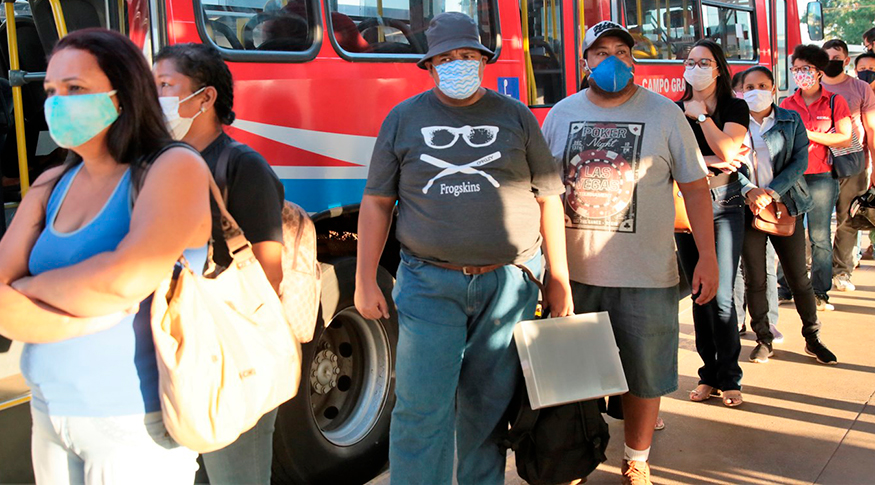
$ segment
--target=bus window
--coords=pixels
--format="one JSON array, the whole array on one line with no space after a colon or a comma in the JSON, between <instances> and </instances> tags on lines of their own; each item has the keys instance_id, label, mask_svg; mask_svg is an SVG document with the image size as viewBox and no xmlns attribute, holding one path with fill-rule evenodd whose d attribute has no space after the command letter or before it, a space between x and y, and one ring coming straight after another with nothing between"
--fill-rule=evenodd
<instances>
[{"instance_id":1,"label":"bus window","mask_svg":"<svg viewBox=\"0 0 875 485\"><path fill-rule=\"evenodd\" d=\"M276 0L202 0L201 4L205 27L210 40L219 47L236 51L246 51L301 52L309 50L313 46L316 35L318 9L311 0L290 0L286 3Z\"/></svg>"},{"instance_id":2,"label":"bus window","mask_svg":"<svg viewBox=\"0 0 875 485\"><path fill-rule=\"evenodd\" d=\"M425 33L432 18L443 12L462 12L472 17L479 26L481 43L494 51L497 43L497 22L495 16L495 0L448 0L436 2L425 0L328 0L330 31L335 46L348 60L378 60L385 61L387 56L414 62L428 49Z\"/></svg>"},{"instance_id":3,"label":"bus window","mask_svg":"<svg viewBox=\"0 0 875 485\"><path fill-rule=\"evenodd\" d=\"M637 60L684 60L698 37L698 21L697 2L691 0L625 0L625 13L626 25L636 42L632 53Z\"/></svg>"},{"instance_id":4,"label":"bus window","mask_svg":"<svg viewBox=\"0 0 875 485\"><path fill-rule=\"evenodd\" d=\"M529 47L536 88L536 98L530 101L530 105L553 105L565 97L564 71L562 33L562 17L561 0L533 0L527 3Z\"/></svg>"},{"instance_id":5,"label":"bus window","mask_svg":"<svg viewBox=\"0 0 875 485\"><path fill-rule=\"evenodd\" d=\"M754 60L756 53L754 43L754 32L752 27L751 12L743 9L708 5L703 5L704 36L720 44L724 51L726 58L732 60Z\"/></svg>"}]
</instances>

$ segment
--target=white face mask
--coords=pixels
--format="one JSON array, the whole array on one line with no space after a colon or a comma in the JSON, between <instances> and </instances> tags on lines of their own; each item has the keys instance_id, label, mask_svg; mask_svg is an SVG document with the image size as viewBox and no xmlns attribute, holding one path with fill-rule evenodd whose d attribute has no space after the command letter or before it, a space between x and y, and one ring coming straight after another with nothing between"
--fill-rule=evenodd
<instances>
[{"instance_id":1,"label":"white face mask","mask_svg":"<svg viewBox=\"0 0 875 485\"><path fill-rule=\"evenodd\" d=\"M692 87L696 91L703 91L712 85L717 80L713 75L713 68L702 68L697 66L692 69L686 69L684 72L684 78Z\"/></svg>"},{"instance_id":2,"label":"white face mask","mask_svg":"<svg viewBox=\"0 0 875 485\"><path fill-rule=\"evenodd\" d=\"M177 97L173 96L165 96L159 97L159 99L168 129L171 133L173 140L182 140L189 130L195 118L196 118L206 110L202 108L193 117L189 118L181 117L178 111L179 105L204 91L204 87L181 100Z\"/></svg>"},{"instance_id":3,"label":"white face mask","mask_svg":"<svg viewBox=\"0 0 875 485\"><path fill-rule=\"evenodd\" d=\"M752 90L744 93L744 99L748 105L751 112L761 112L766 110L772 103L772 94L770 91L762 90Z\"/></svg>"}]
</instances>

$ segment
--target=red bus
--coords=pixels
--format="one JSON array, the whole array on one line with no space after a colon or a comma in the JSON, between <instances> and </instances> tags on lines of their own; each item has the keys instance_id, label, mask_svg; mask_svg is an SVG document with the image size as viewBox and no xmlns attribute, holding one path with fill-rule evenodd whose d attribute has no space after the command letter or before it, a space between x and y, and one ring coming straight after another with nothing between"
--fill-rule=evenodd
<instances>
[{"instance_id":1,"label":"red bus","mask_svg":"<svg viewBox=\"0 0 875 485\"><path fill-rule=\"evenodd\" d=\"M579 46L585 27L606 19L627 25L637 42L633 52L636 61L635 82L674 99L683 91L682 62L697 39L710 38L721 44L734 72L757 64L774 68L782 94L791 89L787 57L797 43L823 38L819 2L802 0L118 0L31 0L14 4L23 70L45 71L45 55L59 36L51 2L61 4L55 12L69 30L99 25L127 33L150 58L161 46L184 42L212 43L222 52L234 75L236 120L228 133L263 154L283 181L287 197L312 213L320 238L320 257L325 269L321 318L331 324L323 331L320 324L313 342L304 347L303 379L298 395L280 409L275 437L274 479L281 483L364 483L386 465L389 419L394 400L392 371L398 322L365 320L353 308L357 215L372 148L383 118L398 102L434 86L429 76L414 65L427 46L424 33L431 18L444 11L462 11L476 19L483 43L497 53L486 71L484 86L525 102L542 121L552 104L577 91L582 75ZM24 85L24 112L31 113L22 129L26 156L45 156L55 150L40 121L41 89L38 82ZM389 243L378 280L387 292L392 287L398 248ZM3 378L17 373L15 348L0 357L0 407L2 411ZM341 378L323 382L322 375L334 376L338 367Z\"/></svg>"}]
</instances>

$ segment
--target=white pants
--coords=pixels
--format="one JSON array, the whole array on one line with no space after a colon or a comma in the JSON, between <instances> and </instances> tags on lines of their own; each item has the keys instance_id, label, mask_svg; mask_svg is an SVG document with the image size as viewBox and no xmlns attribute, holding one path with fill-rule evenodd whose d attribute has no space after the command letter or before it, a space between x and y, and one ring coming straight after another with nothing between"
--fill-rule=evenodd
<instances>
[{"instance_id":1,"label":"white pants","mask_svg":"<svg viewBox=\"0 0 875 485\"><path fill-rule=\"evenodd\" d=\"M135 415L108 417L59 417L51 416L32 408L33 425L32 438L32 457L37 484L54 485L74 484L103 485L117 484L170 485L192 484L197 470L197 453L179 445L166 432L160 412Z\"/></svg>"}]
</instances>

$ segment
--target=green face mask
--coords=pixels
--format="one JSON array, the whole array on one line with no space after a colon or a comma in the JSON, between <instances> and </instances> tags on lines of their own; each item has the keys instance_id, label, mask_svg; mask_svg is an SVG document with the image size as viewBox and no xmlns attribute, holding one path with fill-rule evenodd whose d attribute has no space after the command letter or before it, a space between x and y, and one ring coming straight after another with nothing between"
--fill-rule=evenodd
<instances>
[{"instance_id":1,"label":"green face mask","mask_svg":"<svg viewBox=\"0 0 875 485\"><path fill-rule=\"evenodd\" d=\"M54 96L47 98L44 108L46 120L49 128L50 135L57 145L63 148L72 148L82 145L90 140L117 119L120 114L110 98L117 93L113 90L108 92L82 95Z\"/></svg>"}]
</instances>

